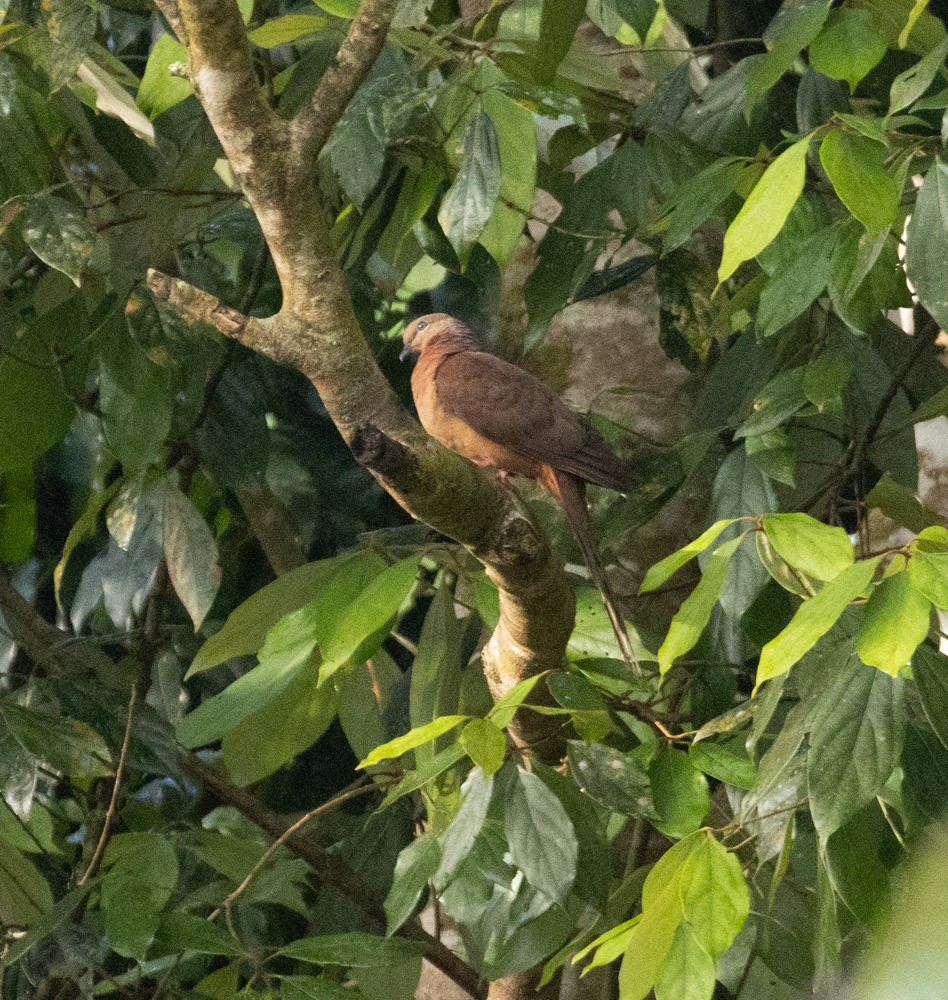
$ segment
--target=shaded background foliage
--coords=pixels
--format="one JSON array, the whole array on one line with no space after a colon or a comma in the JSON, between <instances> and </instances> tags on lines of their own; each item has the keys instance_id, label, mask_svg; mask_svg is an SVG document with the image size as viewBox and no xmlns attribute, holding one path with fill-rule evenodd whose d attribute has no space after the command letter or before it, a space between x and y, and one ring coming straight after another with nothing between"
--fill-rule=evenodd
<instances>
[{"instance_id":1,"label":"shaded background foliage","mask_svg":"<svg viewBox=\"0 0 948 1000\"><path fill-rule=\"evenodd\" d=\"M641 468L641 482L627 498L594 497L595 522L618 580L644 585L629 607L650 673L641 683L624 675L597 595L584 586L564 669L542 680L570 731L565 766L555 772L510 753L502 732L535 680L492 708L476 656L483 631L496 621L496 593L469 556L409 520L353 461L305 378L177 317L144 289L147 267L173 272L251 316L277 312L281 293L266 246L187 80L187 54L149 3L0 2L0 532L3 685L0 691L0 894L5 996L413 996L422 951L464 987L536 967L552 976L571 959L609 968L606 988L621 997L795 997L835 988L889 916L892 878L906 854L942 881L937 852L919 847L948 797L948 677L937 614L948 606L947 515L920 502L914 427L948 414L941 328L948 324L945 3L903 0L765 3L635 0L478 4L404 0L381 56L314 167L361 326L387 376L407 400L407 371L396 362L404 317L437 308L463 317L496 349L560 384L570 379L549 341L569 337L571 319L638 296L657 310L661 348L692 375L690 426L655 443L634 397L594 419ZM241 3L262 88L286 118L309 99L357 8L343 0L309 4ZM644 572L638 532L669 501L688 507L699 541ZM457 965L420 930L416 911L431 898ZM530 500L570 561L577 556L546 500ZM326 808L272 854L267 848L301 811ZM630 330L623 358L599 360L599 371L635 365L641 331ZM886 967L910 923L897 899ZM695 555L701 566L683 584L670 578ZM889 996L886 976L876 974L863 995Z\"/></svg>"}]
</instances>

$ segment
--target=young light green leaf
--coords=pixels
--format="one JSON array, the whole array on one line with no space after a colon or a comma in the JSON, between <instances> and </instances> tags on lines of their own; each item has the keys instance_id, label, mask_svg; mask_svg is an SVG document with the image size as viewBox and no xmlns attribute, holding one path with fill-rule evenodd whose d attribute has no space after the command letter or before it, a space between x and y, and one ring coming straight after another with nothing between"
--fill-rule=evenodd
<instances>
[{"instance_id":1,"label":"young light green leaf","mask_svg":"<svg viewBox=\"0 0 948 1000\"><path fill-rule=\"evenodd\" d=\"M548 671L527 678L519 682L497 701L488 714L488 718L500 729L505 729L511 722L517 710L526 700L538 682L547 675Z\"/></svg>"},{"instance_id":2,"label":"young light green leaf","mask_svg":"<svg viewBox=\"0 0 948 1000\"><path fill-rule=\"evenodd\" d=\"M696 539L652 566L648 571L640 587L640 592L644 593L657 589L686 563L709 547L728 526L734 523L734 518L716 521Z\"/></svg>"},{"instance_id":3,"label":"young light green leaf","mask_svg":"<svg viewBox=\"0 0 948 1000\"><path fill-rule=\"evenodd\" d=\"M730 558L736 552L747 531L724 543L715 550L705 564L700 581L673 618L667 635L658 652L659 672L664 675L670 668L675 659L693 648L707 625L714 606L718 599L726 574Z\"/></svg>"},{"instance_id":4,"label":"young light green leaf","mask_svg":"<svg viewBox=\"0 0 948 1000\"><path fill-rule=\"evenodd\" d=\"M834 129L825 136L820 148L820 160L839 198L850 212L872 233L877 233L890 227L895 220L899 207L900 194L894 178L885 168L886 149L877 143L863 136Z\"/></svg>"},{"instance_id":5,"label":"young light green leaf","mask_svg":"<svg viewBox=\"0 0 948 1000\"><path fill-rule=\"evenodd\" d=\"M781 230L803 189L806 169L806 156L812 136L807 135L780 154L767 168L725 234L723 254L718 273L718 282L723 282L733 274L741 263L754 257L770 244Z\"/></svg>"},{"instance_id":6,"label":"young light green leaf","mask_svg":"<svg viewBox=\"0 0 948 1000\"><path fill-rule=\"evenodd\" d=\"M922 594L939 609L948 610L948 553L916 551L909 561L908 572L913 587Z\"/></svg>"},{"instance_id":7,"label":"young light green leaf","mask_svg":"<svg viewBox=\"0 0 948 1000\"><path fill-rule=\"evenodd\" d=\"M762 648L755 687L789 670L835 624L850 602L863 594L869 586L881 559L877 556L853 564L825 585L821 591L804 602L795 614L789 625Z\"/></svg>"},{"instance_id":8,"label":"young light green leaf","mask_svg":"<svg viewBox=\"0 0 948 1000\"><path fill-rule=\"evenodd\" d=\"M180 75L172 74L171 67L177 65L183 68L189 63L186 49L171 34L162 34L155 43L149 55L136 98L137 106L152 120L164 111L178 104L193 93L193 88L189 80Z\"/></svg>"},{"instance_id":9,"label":"young light green leaf","mask_svg":"<svg viewBox=\"0 0 948 1000\"><path fill-rule=\"evenodd\" d=\"M381 761L397 757L410 750L428 743L455 728L470 718L464 715L452 715L440 717L428 723L416 728L377 747L362 761L357 765L360 769L373 766Z\"/></svg>"},{"instance_id":10,"label":"young light green leaf","mask_svg":"<svg viewBox=\"0 0 948 1000\"><path fill-rule=\"evenodd\" d=\"M472 719L459 735L459 742L475 764L480 767L486 776L493 775L503 765L507 747L505 734L497 725L488 719Z\"/></svg>"},{"instance_id":11,"label":"young light green leaf","mask_svg":"<svg viewBox=\"0 0 948 1000\"><path fill-rule=\"evenodd\" d=\"M574 827L558 798L537 775L519 766L507 773L504 800L504 830L513 864L523 872L529 884L557 902L563 902L572 886L577 874L578 843Z\"/></svg>"},{"instance_id":12,"label":"young light green leaf","mask_svg":"<svg viewBox=\"0 0 948 1000\"><path fill-rule=\"evenodd\" d=\"M58 196L42 195L30 201L18 218L24 240L33 252L48 265L70 277L76 286L80 285L82 274L91 262L95 240L95 234L85 217L71 204Z\"/></svg>"},{"instance_id":13,"label":"young light green leaf","mask_svg":"<svg viewBox=\"0 0 948 1000\"><path fill-rule=\"evenodd\" d=\"M857 649L860 660L895 677L908 664L916 649L927 638L931 615L931 601L915 587L909 573L904 570L882 580L872 593L866 607L866 618L858 636Z\"/></svg>"},{"instance_id":14,"label":"young light green leaf","mask_svg":"<svg viewBox=\"0 0 948 1000\"><path fill-rule=\"evenodd\" d=\"M878 34L871 13L865 9L847 7L831 11L823 30L809 45L809 61L816 71L834 79L846 80L852 89L881 61L887 50L885 39Z\"/></svg>"},{"instance_id":15,"label":"young light green leaf","mask_svg":"<svg viewBox=\"0 0 948 1000\"><path fill-rule=\"evenodd\" d=\"M654 987L655 1000L710 1000L714 992L715 980L715 964L711 956L701 947L689 924L682 922L677 928L669 950L657 972Z\"/></svg>"},{"instance_id":16,"label":"young light green leaf","mask_svg":"<svg viewBox=\"0 0 948 1000\"><path fill-rule=\"evenodd\" d=\"M165 494L162 524L164 553L170 582L187 611L197 632L214 602L221 580L216 543L204 519L188 498L178 488L169 488Z\"/></svg>"},{"instance_id":17,"label":"young light green leaf","mask_svg":"<svg viewBox=\"0 0 948 1000\"><path fill-rule=\"evenodd\" d=\"M890 86L890 103L888 114L890 116L910 105L924 94L939 71L943 68L948 51L948 35L936 46L914 65L896 77Z\"/></svg>"},{"instance_id":18,"label":"young light green leaf","mask_svg":"<svg viewBox=\"0 0 948 1000\"><path fill-rule=\"evenodd\" d=\"M854 548L844 529L823 524L808 515L799 513L765 515L762 520L763 527L769 541L776 551L789 565L815 579L822 581L832 580L854 563Z\"/></svg>"},{"instance_id":19,"label":"young light green leaf","mask_svg":"<svg viewBox=\"0 0 948 1000\"><path fill-rule=\"evenodd\" d=\"M377 811L382 811L404 796L422 788L467 756L459 742L440 751L432 758L417 768L406 772L403 778L392 788L387 793Z\"/></svg>"},{"instance_id":20,"label":"young light green leaf","mask_svg":"<svg viewBox=\"0 0 948 1000\"><path fill-rule=\"evenodd\" d=\"M254 45L268 49L293 42L305 35L318 32L325 28L328 22L321 16L310 14L286 14L264 23L249 33L248 38Z\"/></svg>"},{"instance_id":21,"label":"young light green leaf","mask_svg":"<svg viewBox=\"0 0 948 1000\"><path fill-rule=\"evenodd\" d=\"M479 111L471 117L465 135L462 161L455 182L444 196L439 213L439 221L462 263L466 261L469 250L477 240L489 220L501 188L501 165L498 138L494 124L486 113Z\"/></svg>"},{"instance_id":22,"label":"young light green leaf","mask_svg":"<svg viewBox=\"0 0 948 1000\"><path fill-rule=\"evenodd\" d=\"M906 273L919 299L943 329L948 327L948 273L943 265L948 256L948 164L937 158L926 174L907 228L905 262ZM948 52L948 36L944 47Z\"/></svg>"},{"instance_id":23,"label":"young light green leaf","mask_svg":"<svg viewBox=\"0 0 948 1000\"><path fill-rule=\"evenodd\" d=\"M739 859L712 836L707 835L700 838L684 863L681 880L684 915L702 949L715 959L727 950L741 929L749 913L750 897Z\"/></svg>"}]
</instances>

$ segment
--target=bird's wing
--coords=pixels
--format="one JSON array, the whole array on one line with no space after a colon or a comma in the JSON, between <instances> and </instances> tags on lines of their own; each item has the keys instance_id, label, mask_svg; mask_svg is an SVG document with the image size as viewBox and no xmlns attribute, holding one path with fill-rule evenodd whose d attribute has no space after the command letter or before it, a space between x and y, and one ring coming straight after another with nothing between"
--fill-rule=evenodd
<instances>
[{"instance_id":1,"label":"bird's wing","mask_svg":"<svg viewBox=\"0 0 948 1000\"><path fill-rule=\"evenodd\" d=\"M564 404L552 390L529 373L495 356L483 352L463 351L449 356L438 366L435 376L438 403L448 412L468 425L484 438L533 459L597 484L620 490L628 488L629 468L612 451L599 434Z\"/></svg>"}]
</instances>

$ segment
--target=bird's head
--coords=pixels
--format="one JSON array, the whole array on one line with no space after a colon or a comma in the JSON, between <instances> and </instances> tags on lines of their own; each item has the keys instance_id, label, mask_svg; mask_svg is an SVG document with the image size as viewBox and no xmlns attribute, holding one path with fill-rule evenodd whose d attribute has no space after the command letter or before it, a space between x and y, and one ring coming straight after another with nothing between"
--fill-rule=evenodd
<instances>
[{"instance_id":1,"label":"bird's head","mask_svg":"<svg viewBox=\"0 0 948 1000\"><path fill-rule=\"evenodd\" d=\"M437 337L471 335L465 326L458 320L445 313L433 313L424 315L413 320L405 329L403 335L403 341L404 347L399 356L401 361L413 354L417 355L422 353L430 342Z\"/></svg>"}]
</instances>

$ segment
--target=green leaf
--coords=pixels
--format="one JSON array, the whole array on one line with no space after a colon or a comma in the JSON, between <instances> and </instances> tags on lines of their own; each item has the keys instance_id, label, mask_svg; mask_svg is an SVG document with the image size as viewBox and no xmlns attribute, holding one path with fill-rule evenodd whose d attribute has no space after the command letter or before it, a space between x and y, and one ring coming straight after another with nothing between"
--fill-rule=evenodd
<instances>
[{"instance_id":1,"label":"green leaf","mask_svg":"<svg viewBox=\"0 0 948 1000\"><path fill-rule=\"evenodd\" d=\"M727 527L734 523L736 519L731 518L718 521L713 524L692 542L661 560L649 569L640 587L640 592L645 593L657 589L686 563L709 547Z\"/></svg>"},{"instance_id":2,"label":"green leaf","mask_svg":"<svg viewBox=\"0 0 948 1000\"><path fill-rule=\"evenodd\" d=\"M905 713L902 680L861 665L851 653L846 660L837 661L829 675L829 683L821 694L810 730L810 748L807 761L807 781L813 822L821 838L825 840L878 794L899 762L904 737Z\"/></svg>"},{"instance_id":3,"label":"green leaf","mask_svg":"<svg viewBox=\"0 0 948 1000\"><path fill-rule=\"evenodd\" d=\"M16 940L10 944L0 960L0 970L11 967L29 952L38 942L51 935L70 918L91 890L98 887L101 880L99 876L88 880L85 884L70 891L38 919L30 921L30 929L25 933L17 936ZM42 908L44 894L41 886L35 893L25 886L16 891L22 893L25 888L31 901L27 905L32 909ZM17 921L11 920L9 913L4 913L0 918L15 926Z\"/></svg>"},{"instance_id":4,"label":"green leaf","mask_svg":"<svg viewBox=\"0 0 948 1000\"><path fill-rule=\"evenodd\" d=\"M918 646L912 661L912 671L925 715L939 740L948 750L948 657L926 644Z\"/></svg>"},{"instance_id":5,"label":"green leaf","mask_svg":"<svg viewBox=\"0 0 948 1000\"><path fill-rule=\"evenodd\" d=\"M640 762L633 756L600 743L571 740L568 744L568 763L571 776L582 792L611 811L624 815L647 819L656 819L657 815L652 798L650 778Z\"/></svg>"},{"instance_id":6,"label":"green leaf","mask_svg":"<svg viewBox=\"0 0 948 1000\"><path fill-rule=\"evenodd\" d=\"M507 748L506 737L503 731L488 719L472 719L459 735L459 742L475 764L480 767L485 775L489 777L498 771L504 762Z\"/></svg>"},{"instance_id":7,"label":"green leaf","mask_svg":"<svg viewBox=\"0 0 948 1000\"><path fill-rule=\"evenodd\" d=\"M73 205L61 198L51 195L44 195L31 199L18 218L24 240L33 252L48 265L70 277L76 286L80 285L83 272L90 266L95 242L95 233L84 216Z\"/></svg>"},{"instance_id":8,"label":"green leaf","mask_svg":"<svg viewBox=\"0 0 948 1000\"><path fill-rule=\"evenodd\" d=\"M682 923L677 928L669 950L657 972L654 987L655 1000L711 1000L715 985L715 964L712 958L699 944L688 923Z\"/></svg>"},{"instance_id":9,"label":"green leaf","mask_svg":"<svg viewBox=\"0 0 948 1000\"><path fill-rule=\"evenodd\" d=\"M909 560L908 573L912 586L939 609L948 610L948 553L916 551Z\"/></svg>"},{"instance_id":10,"label":"green leaf","mask_svg":"<svg viewBox=\"0 0 948 1000\"><path fill-rule=\"evenodd\" d=\"M339 701L338 713L340 724L350 746L358 759L362 758L386 740L389 732L386 715L392 702L393 693L401 687L402 672L393 659L384 649L379 649L366 664L356 664L344 672L338 687Z\"/></svg>"},{"instance_id":11,"label":"green leaf","mask_svg":"<svg viewBox=\"0 0 948 1000\"><path fill-rule=\"evenodd\" d=\"M114 835L109 842L103 857L103 866L108 870L102 882L101 900L105 929L112 949L123 956L140 960L144 959L159 926L162 910L177 886L178 864L174 847L164 835L150 833L127 833Z\"/></svg>"},{"instance_id":12,"label":"green leaf","mask_svg":"<svg viewBox=\"0 0 948 1000\"><path fill-rule=\"evenodd\" d=\"M430 832L417 838L400 852L395 868L392 884L384 903L387 920L387 931L390 936L410 917L437 870L441 860L441 849L434 834Z\"/></svg>"},{"instance_id":13,"label":"green leaf","mask_svg":"<svg viewBox=\"0 0 948 1000\"><path fill-rule=\"evenodd\" d=\"M852 90L883 58L887 49L886 41L878 34L871 14L863 8L839 8L831 11L823 30L809 45L810 64L816 71L834 79L846 80Z\"/></svg>"},{"instance_id":14,"label":"green leaf","mask_svg":"<svg viewBox=\"0 0 948 1000\"><path fill-rule=\"evenodd\" d=\"M96 61L91 56L82 60L78 68L72 88L82 100L97 111L122 121L133 133L150 145L155 145L155 130L150 120L143 114L126 88L129 82L125 74L131 76L121 63L103 49L95 48Z\"/></svg>"},{"instance_id":15,"label":"green leaf","mask_svg":"<svg viewBox=\"0 0 948 1000\"><path fill-rule=\"evenodd\" d=\"M549 85L554 81L558 69L570 48L575 34L586 8L585 0L543 0L540 22L539 36L537 42L534 75L537 83Z\"/></svg>"},{"instance_id":16,"label":"green leaf","mask_svg":"<svg viewBox=\"0 0 948 1000\"><path fill-rule=\"evenodd\" d=\"M688 751L690 763L696 769L735 787L749 789L753 787L757 776L756 767L752 759L743 748L736 743L728 745L703 741L691 744Z\"/></svg>"},{"instance_id":17,"label":"green leaf","mask_svg":"<svg viewBox=\"0 0 948 1000\"><path fill-rule=\"evenodd\" d=\"M906 273L919 299L943 329L948 326L948 277L944 264L948 256L948 164L937 158L926 174L907 227L905 262Z\"/></svg>"},{"instance_id":18,"label":"green leaf","mask_svg":"<svg viewBox=\"0 0 948 1000\"><path fill-rule=\"evenodd\" d=\"M734 555L747 533L743 534L724 543L713 552L704 565L700 581L673 618L667 635L658 651L659 672L664 675L671 667L675 659L683 655L694 647L708 623L713 609L720 595L727 571L730 558Z\"/></svg>"},{"instance_id":19,"label":"green leaf","mask_svg":"<svg viewBox=\"0 0 948 1000\"><path fill-rule=\"evenodd\" d=\"M188 57L186 48L169 34L163 34L155 43L149 55L136 98L137 106L152 120L165 111L189 97L194 91L189 79L171 73L171 67L176 64L187 67Z\"/></svg>"},{"instance_id":20,"label":"green leaf","mask_svg":"<svg viewBox=\"0 0 948 1000\"><path fill-rule=\"evenodd\" d=\"M248 38L253 44L266 49L271 49L281 45L291 43L303 36L322 31L328 23L324 17L310 14L286 14L264 23L249 33Z\"/></svg>"},{"instance_id":21,"label":"green leaf","mask_svg":"<svg viewBox=\"0 0 948 1000\"><path fill-rule=\"evenodd\" d=\"M9 927L31 927L39 924L53 909L54 903L49 884L31 860L10 844L4 843L0 860L0 922Z\"/></svg>"},{"instance_id":22,"label":"green leaf","mask_svg":"<svg viewBox=\"0 0 948 1000\"><path fill-rule=\"evenodd\" d=\"M723 254L718 273L718 282L723 282L733 274L741 263L754 257L770 244L781 230L803 189L806 167L806 156L812 136L807 135L780 154L767 168L725 234Z\"/></svg>"},{"instance_id":23,"label":"green leaf","mask_svg":"<svg viewBox=\"0 0 948 1000\"><path fill-rule=\"evenodd\" d=\"M494 124L486 113L480 111L471 117L465 134L462 162L455 181L443 198L438 216L445 233L462 262L466 261L468 253L484 229L490 217L501 188L501 160L497 134Z\"/></svg>"},{"instance_id":24,"label":"green leaf","mask_svg":"<svg viewBox=\"0 0 948 1000\"><path fill-rule=\"evenodd\" d=\"M373 766L381 761L397 757L408 751L431 742L469 719L466 715L451 715L440 717L430 722L415 728L403 735L395 738L376 748L362 761L357 765L360 769Z\"/></svg>"},{"instance_id":25,"label":"green leaf","mask_svg":"<svg viewBox=\"0 0 948 1000\"><path fill-rule=\"evenodd\" d=\"M169 579L175 591L187 610L197 632L214 602L221 580L221 570L218 564L217 546L208 526L191 501L178 488L170 488L165 494L162 524L165 556Z\"/></svg>"},{"instance_id":26,"label":"green leaf","mask_svg":"<svg viewBox=\"0 0 948 1000\"><path fill-rule=\"evenodd\" d=\"M686 752L666 748L657 754L649 769L655 806L659 818L654 825L668 837L684 837L700 828L710 808L710 803L707 781L704 775L693 767Z\"/></svg>"},{"instance_id":27,"label":"green leaf","mask_svg":"<svg viewBox=\"0 0 948 1000\"><path fill-rule=\"evenodd\" d=\"M760 97L775 84L791 66L801 51L819 34L827 17L830 4L828 0L785 0L781 7L764 32L763 39L769 50L766 55L749 58L750 68L744 113L748 119L754 106Z\"/></svg>"},{"instance_id":28,"label":"green leaf","mask_svg":"<svg viewBox=\"0 0 948 1000\"><path fill-rule=\"evenodd\" d=\"M577 874L578 845L575 829L561 802L539 777L519 766L507 772L507 781L504 788L504 830L513 864L523 872L528 883L548 897L559 903L564 901L572 886Z\"/></svg>"},{"instance_id":29,"label":"green leaf","mask_svg":"<svg viewBox=\"0 0 948 1000\"><path fill-rule=\"evenodd\" d=\"M293 672L288 684L280 692L242 719L222 736L221 745L224 762L231 780L240 787L264 779L311 746L323 735L335 718L340 696L332 679L322 679L314 662L303 662Z\"/></svg>"},{"instance_id":30,"label":"green leaf","mask_svg":"<svg viewBox=\"0 0 948 1000\"><path fill-rule=\"evenodd\" d=\"M919 404L912 415L912 423L919 423L940 416L948 416L948 386L944 386Z\"/></svg>"},{"instance_id":31,"label":"green leaf","mask_svg":"<svg viewBox=\"0 0 948 1000\"><path fill-rule=\"evenodd\" d=\"M497 701L487 716L499 729L504 729L511 723L517 710L526 700L538 682L547 675L547 671L527 678L519 682Z\"/></svg>"},{"instance_id":32,"label":"green leaf","mask_svg":"<svg viewBox=\"0 0 948 1000\"><path fill-rule=\"evenodd\" d=\"M877 509L900 525L916 533L940 523L939 517L920 502L914 490L895 481L887 472L879 480L865 498L866 505Z\"/></svg>"},{"instance_id":33,"label":"green leaf","mask_svg":"<svg viewBox=\"0 0 948 1000\"><path fill-rule=\"evenodd\" d=\"M462 786L462 800L460 808L447 828L439 838L442 854L441 863L432 881L441 890L449 883L458 868L467 858L484 825L493 792L494 778L486 778L476 766L468 776Z\"/></svg>"},{"instance_id":34,"label":"green leaf","mask_svg":"<svg viewBox=\"0 0 948 1000\"><path fill-rule=\"evenodd\" d=\"M886 150L877 143L863 136L834 129L825 136L820 148L820 160L839 198L851 213L872 233L877 233L890 227L898 214L900 193L894 179L885 168Z\"/></svg>"},{"instance_id":35,"label":"green leaf","mask_svg":"<svg viewBox=\"0 0 948 1000\"><path fill-rule=\"evenodd\" d=\"M31 709L15 704L0 701L0 730L7 729L21 748L58 771L77 781L112 774L112 756L102 736L85 722Z\"/></svg>"},{"instance_id":36,"label":"green leaf","mask_svg":"<svg viewBox=\"0 0 948 1000\"><path fill-rule=\"evenodd\" d=\"M908 663L916 649L927 637L931 615L931 601L915 587L909 573L904 570L882 580L872 593L866 607L866 617L858 638L857 648L860 659L866 664L877 668L895 677Z\"/></svg>"},{"instance_id":37,"label":"green leaf","mask_svg":"<svg viewBox=\"0 0 948 1000\"><path fill-rule=\"evenodd\" d=\"M167 912L162 914L156 934L156 940L163 950L170 952L182 952L187 951L210 955L219 955L235 957L244 953L240 942L224 929L210 922L207 918L183 912Z\"/></svg>"},{"instance_id":38,"label":"green leaf","mask_svg":"<svg viewBox=\"0 0 948 1000\"><path fill-rule=\"evenodd\" d=\"M361 550L355 553L306 564L284 573L271 583L263 587L232 611L219 631L204 643L195 657L184 679L236 657L257 652L263 645L269 630L281 619L314 599L315 595L328 585L333 576L343 565L354 561L365 567L368 576L378 575L386 565L379 556L368 550Z\"/></svg>"},{"instance_id":39,"label":"green leaf","mask_svg":"<svg viewBox=\"0 0 948 1000\"><path fill-rule=\"evenodd\" d=\"M401 939L385 938L358 931L346 933L304 938L293 942L280 950L278 954L301 961L323 965L359 968L399 964L416 956L422 949L417 943Z\"/></svg>"},{"instance_id":40,"label":"green leaf","mask_svg":"<svg viewBox=\"0 0 948 1000\"><path fill-rule=\"evenodd\" d=\"M843 392L848 384L851 372L851 364L848 355L840 350L831 350L825 352L813 361L806 365L804 377L804 393L808 401L821 412L828 407L840 407Z\"/></svg>"},{"instance_id":41,"label":"green leaf","mask_svg":"<svg viewBox=\"0 0 948 1000\"><path fill-rule=\"evenodd\" d=\"M391 629L395 616L413 588L418 572L419 555L414 555L389 566L370 583L347 607L327 635L319 637L322 660L320 671L321 677L326 678L348 662L366 660L379 648Z\"/></svg>"},{"instance_id":42,"label":"green leaf","mask_svg":"<svg viewBox=\"0 0 948 1000\"><path fill-rule=\"evenodd\" d=\"M844 529L823 524L808 515L800 513L765 515L762 519L763 528L771 545L788 564L816 580L831 581L854 563L854 547Z\"/></svg>"},{"instance_id":43,"label":"green leaf","mask_svg":"<svg viewBox=\"0 0 948 1000\"><path fill-rule=\"evenodd\" d=\"M739 859L712 836L707 835L699 839L685 861L681 875L681 886L684 915L702 949L715 959L727 951L742 928L750 909L750 897Z\"/></svg>"},{"instance_id":44,"label":"green leaf","mask_svg":"<svg viewBox=\"0 0 948 1000\"><path fill-rule=\"evenodd\" d=\"M801 605L788 626L762 649L757 672L755 687L789 670L835 624L850 602L862 595L868 588L881 559L877 556L852 565L826 584L821 591Z\"/></svg>"},{"instance_id":45,"label":"green leaf","mask_svg":"<svg viewBox=\"0 0 948 1000\"><path fill-rule=\"evenodd\" d=\"M890 104L887 116L891 116L910 105L923 95L937 75L943 69L948 50L948 35L918 62L895 78L890 86Z\"/></svg>"},{"instance_id":46,"label":"green leaf","mask_svg":"<svg viewBox=\"0 0 948 1000\"><path fill-rule=\"evenodd\" d=\"M49 76L49 89L53 94L72 78L91 46L94 38L98 21L97 7L87 0L45 0L41 8L49 43L48 47L44 47L42 63Z\"/></svg>"},{"instance_id":47,"label":"green leaf","mask_svg":"<svg viewBox=\"0 0 948 1000\"><path fill-rule=\"evenodd\" d=\"M836 246L837 230L831 227L819 231L799 244L794 244L792 254L769 278L760 295L756 324L758 334L763 337L770 336L789 324L815 301L830 279L832 258Z\"/></svg>"},{"instance_id":48,"label":"green leaf","mask_svg":"<svg viewBox=\"0 0 948 1000\"><path fill-rule=\"evenodd\" d=\"M662 243L666 254L683 245L735 189L750 167L745 160L735 157L725 157L718 160L685 182L673 192L668 204L669 216Z\"/></svg>"},{"instance_id":49,"label":"green leaf","mask_svg":"<svg viewBox=\"0 0 948 1000\"><path fill-rule=\"evenodd\" d=\"M399 783L389 790L379 807L379 812L406 795L423 788L461 760L466 756L463 747L458 743L446 747L416 769L407 771Z\"/></svg>"},{"instance_id":50,"label":"green leaf","mask_svg":"<svg viewBox=\"0 0 948 1000\"><path fill-rule=\"evenodd\" d=\"M327 976L311 976L294 975L280 977L280 1000L362 1000L363 994L356 990L345 986ZM237 994L237 980L235 971L233 988L227 987L230 992L218 994L223 999ZM196 992L203 996L210 995L210 991L201 987L201 982L196 985Z\"/></svg>"},{"instance_id":51,"label":"green leaf","mask_svg":"<svg viewBox=\"0 0 948 1000\"><path fill-rule=\"evenodd\" d=\"M738 439L769 433L775 429L800 410L807 402L804 390L805 376L805 368L797 368L779 373L758 393L753 402L753 412L740 426L734 436Z\"/></svg>"},{"instance_id":52,"label":"green leaf","mask_svg":"<svg viewBox=\"0 0 948 1000\"><path fill-rule=\"evenodd\" d=\"M126 474L132 474L157 461L171 428L173 402L167 390L162 373L145 352L123 329L109 340L108 350L100 355L100 401L104 434L110 450L121 461Z\"/></svg>"}]
</instances>

